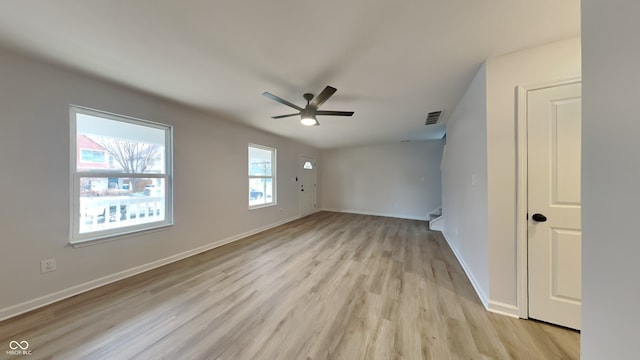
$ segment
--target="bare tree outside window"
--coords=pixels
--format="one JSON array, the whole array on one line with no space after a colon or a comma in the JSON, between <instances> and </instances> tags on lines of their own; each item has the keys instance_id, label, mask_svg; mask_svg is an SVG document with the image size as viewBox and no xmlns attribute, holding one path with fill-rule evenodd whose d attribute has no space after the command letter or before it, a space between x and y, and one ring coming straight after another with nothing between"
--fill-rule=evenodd
<instances>
[{"instance_id":1,"label":"bare tree outside window","mask_svg":"<svg viewBox=\"0 0 640 360\"><path fill-rule=\"evenodd\" d=\"M271 161L262 161L258 162L254 162L250 165L256 169L258 170L256 171L252 171L253 176L254 175L263 175L270 176L271 172Z\"/></svg>"},{"instance_id":2,"label":"bare tree outside window","mask_svg":"<svg viewBox=\"0 0 640 360\"><path fill-rule=\"evenodd\" d=\"M93 139L113 156L114 161L118 163L124 173L150 173L153 168L161 161L161 155L164 150L161 145L145 143L133 140L113 138L109 137L97 137ZM138 184L141 179L133 178L133 189L138 189Z\"/></svg>"}]
</instances>

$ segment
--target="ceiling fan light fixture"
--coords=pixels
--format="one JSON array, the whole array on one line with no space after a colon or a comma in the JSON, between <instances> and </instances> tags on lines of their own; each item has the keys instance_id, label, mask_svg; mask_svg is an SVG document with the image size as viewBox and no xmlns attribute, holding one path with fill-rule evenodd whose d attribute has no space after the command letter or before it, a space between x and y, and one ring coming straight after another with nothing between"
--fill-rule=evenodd
<instances>
[{"instance_id":1,"label":"ceiling fan light fixture","mask_svg":"<svg viewBox=\"0 0 640 360\"><path fill-rule=\"evenodd\" d=\"M306 117L302 117L300 122L304 125L307 126L312 126L319 125L319 124L317 120L314 116L304 116Z\"/></svg>"},{"instance_id":2,"label":"ceiling fan light fixture","mask_svg":"<svg viewBox=\"0 0 640 360\"><path fill-rule=\"evenodd\" d=\"M280 119L300 115L301 120L299 121L306 126L316 126L320 125L315 115L336 116L351 116L355 113L351 111L340 111L318 110L318 107L328 100L337 90L336 88L330 86L326 86L319 95L315 96L310 93L305 93L303 96L307 103L305 107L303 108L280 97L264 91L262 95L281 104L285 105L298 111L298 113L288 114L284 115L272 116L273 119Z\"/></svg>"}]
</instances>

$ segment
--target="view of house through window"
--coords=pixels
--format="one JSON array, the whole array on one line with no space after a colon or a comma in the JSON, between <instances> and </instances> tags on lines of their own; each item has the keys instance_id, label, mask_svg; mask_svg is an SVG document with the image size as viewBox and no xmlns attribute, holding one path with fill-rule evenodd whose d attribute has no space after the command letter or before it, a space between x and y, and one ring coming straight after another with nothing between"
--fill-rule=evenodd
<instances>
[{"instance_id":1,"label":"view of house through window","mask_svg":"<svg viewBox=\"0 0 640 360\"><path fill-rule=\"evenodd\" d=\"M72 106L71 111L71 119L75 134L75 145L71 147L74 154L72 168L73 217L72 242L88 240L171 224L171 127L159 124Z\"/></svg>"},{"instance_id":2,"label":"view of house through window","mask_svg":"<svg viewBox=\"0 0 640 360\"><path fill-rule=\"evenodd\" d=\"M248 151L249 198L249 207L254 208L276 204L275 188L276 184L275 175L276 151L275 149L259 145L249 144Z\"/></svg>"}]
</instances>

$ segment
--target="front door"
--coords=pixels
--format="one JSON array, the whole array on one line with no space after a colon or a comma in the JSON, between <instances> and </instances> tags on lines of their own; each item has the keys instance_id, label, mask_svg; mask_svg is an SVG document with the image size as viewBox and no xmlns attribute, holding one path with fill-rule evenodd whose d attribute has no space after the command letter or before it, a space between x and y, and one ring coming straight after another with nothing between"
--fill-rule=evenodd
<instances>
[{"instance_id":1,"label":"front door","mask_svg":"<svg viewBox=\"0 0 640 360\"><path fill-rule=\"evenodd\" d=\"M300 205L300 216L306 216L316 211L316 163L315 159L307 156L300 156L299 167L299 183Z\"/></svg>"},{"instance_id":2,"label":"front door","mask_svg":"<svg viewBox=\"0 0 640 360\"><path fill-rule=\"evenodd\" d=\"M581 306L581 188L580 184L581 170L581 82L566 84L529 91L527 96L528 210L528 265L529 317L580 330Z\"/></svg>"}]
</instances>

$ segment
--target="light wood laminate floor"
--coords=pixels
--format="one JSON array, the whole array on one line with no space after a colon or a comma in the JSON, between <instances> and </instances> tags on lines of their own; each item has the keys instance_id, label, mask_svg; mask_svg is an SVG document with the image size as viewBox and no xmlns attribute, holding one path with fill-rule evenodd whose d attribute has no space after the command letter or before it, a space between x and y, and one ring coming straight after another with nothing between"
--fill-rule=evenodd
<instances>
[{"instance_id":1,"label":"light wood laminate floor","mask_svg":"<svg viewBox=\"0 0 640 360\"><path fill-rule=\"evenodd\" d=\"M0 358L14 359L19 358L5 353L11 340L28 340L32 354L30 359L408 359L579 359L579 333L539 322L516 319L490 313L484 309L459 264L440 233L429 231L426 222L359 215L321 212L316 214L184 260L117 282L0 323Z\"/></svg>"}]
</instances>

